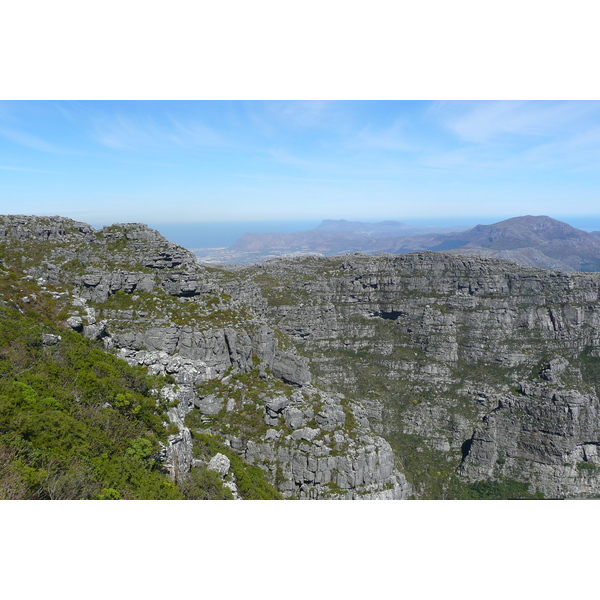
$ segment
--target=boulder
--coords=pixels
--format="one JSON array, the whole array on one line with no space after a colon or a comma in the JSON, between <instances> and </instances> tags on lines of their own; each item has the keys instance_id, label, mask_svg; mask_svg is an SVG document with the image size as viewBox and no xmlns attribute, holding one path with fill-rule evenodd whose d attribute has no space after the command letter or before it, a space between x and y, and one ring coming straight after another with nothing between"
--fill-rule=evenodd
<instances>
[{"instance_id":1,"label":"boulder","mask_svg":"<svg viewBox=\"0 0 600 600\"><path fill-rule=\"evenodd\" d=\"M217 453L216 455L212 457L206 468L217 473L222 477L226 477L229 471L230 467L230 461L228 457L221 453Z\"/></svg>"}]
</instances>

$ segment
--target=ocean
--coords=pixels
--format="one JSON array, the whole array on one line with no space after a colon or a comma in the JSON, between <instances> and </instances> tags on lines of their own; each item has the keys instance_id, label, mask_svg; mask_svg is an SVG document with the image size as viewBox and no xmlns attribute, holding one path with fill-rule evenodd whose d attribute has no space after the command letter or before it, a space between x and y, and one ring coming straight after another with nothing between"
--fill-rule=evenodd
<instances>
[{"instance_id":1,"label":"ocean","mask_svg":"<svg viewBox=\"0 0 600 600\"><path fill-rule=\"evenodd\" d=\"M246 233L290 233L313 229L320 224L320 220L312 221L271 221L249 222L219 222L174 224L148 223L149 226L157 230L169 240L191 250L203 248L218 248L230 246L239 238Z\"/></svg>"}]
</instances>

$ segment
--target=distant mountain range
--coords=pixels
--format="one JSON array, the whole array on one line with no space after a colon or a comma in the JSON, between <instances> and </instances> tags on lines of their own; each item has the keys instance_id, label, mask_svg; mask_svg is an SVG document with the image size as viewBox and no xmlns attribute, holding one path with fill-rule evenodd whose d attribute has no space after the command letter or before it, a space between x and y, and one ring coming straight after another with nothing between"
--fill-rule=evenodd
<instances>
[{"instance_id":1,"label":"distant mountain range","mask_svg":"<svg viewBox=\"0 0 600 600\"><path fill-rule=\"evenodd\" d=\"M359 251L369 253L383 251L397 240L413 236L427 236L464 231L467 227L412 227L397 221L386 221L378 223L353 222L342 220L324 220L317 228L308 231L284 234L270 233L247 233L236 241L229 249L234 252L257 252L261 254L270 254L274 252L297 253L317 253L326 255L350 253Z\"/></svg>"},{"instance_id":2,"label":"distant mountain range","mask_svg":"<svg viewBox=\"0 0 600 600\"><path fill-rule=\"evenodd\" d=\"M201 261L228 264L246 264L280 256L315 255L328 256L359 252L367 254L391 253L402 254L427 250L455 254L473 254L507 259L522 265L566 271L600 271L600 232L588 233L546 216L521 216L488 225L478 225L470 229L466 227L413 227L397 221L386 221L378 223L353 222L342 220L325 220L315 229L303 232L282 234L272 233L247 233L227 249L210 253L196 252Z\"/></svg>"}]
</instances>

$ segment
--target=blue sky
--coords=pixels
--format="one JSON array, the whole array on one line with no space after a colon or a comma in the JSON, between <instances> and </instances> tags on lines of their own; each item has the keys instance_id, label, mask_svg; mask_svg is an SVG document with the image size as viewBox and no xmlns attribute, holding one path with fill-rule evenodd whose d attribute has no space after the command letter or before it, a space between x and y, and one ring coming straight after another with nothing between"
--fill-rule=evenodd
<instances>
[{"instance_id":1,"label":"blue sky","mask_svg":"<svg viewBox=\"0 0 600 600\"><path fill-rule=\"evenodd\" d=\"M500 218L529 214L544 214L560 218L566 215L600 215L600 102L588 101L459 101L437 102L403 101L127 101L5 101L0 103L0 213L63 215L98 226L115 222L137 221L147 223L204 223L230 221L318 221L325 218L357 220L447 220L491 222Z\"/></svg>"}]
</instances>

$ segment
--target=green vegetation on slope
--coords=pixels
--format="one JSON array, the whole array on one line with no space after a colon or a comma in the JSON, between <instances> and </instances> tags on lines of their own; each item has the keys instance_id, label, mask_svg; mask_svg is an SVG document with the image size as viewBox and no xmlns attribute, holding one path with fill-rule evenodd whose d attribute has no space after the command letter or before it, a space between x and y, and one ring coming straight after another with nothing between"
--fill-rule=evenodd
<instances>
[{"instance_id":1,"label":"green vegetation on slope","mask_svg":"<svg viewBox=\"0 0 600 600\"><path fill-rule=\"evenodd\" d=\"M166 433L155 398L150 391L158 382L147 377L142 369L131 367L73 332L56 328L32 311L27 316L14 309L0 307L0 497L23 499L130 498L143 499L178 498L181 494L159 469L153 456L159 449L159 441L166 441ZM42 334L60 335L51 346L42 344Z\"/></svg>"},{"instance_id":2,"label":"green vegetation on slope","mask_svg":"<svg viewBox=\"0 0 600 600\"><path fill-rule=\"evenodd\" d=\"M155 458L162 442L166 442L169 428L164 425L166 407L155 392L164 382L161 378L148 376L142 367L132 367L73 331L56 326L64 308L31 281L12 271L0 271L0 499L233 499L232 494L219 475L205 468L193 468L188 480L177 485L170 481ZM248 499L277 499L282 497L268 482L259 467L248 465L228 448L208 435L195 434L195 455L205 463L219 451L229 456L241 498ZM248 376L234 376L246 383L257 383L254 373L247 382Z\"/></svg>"},{"instance_id":3,"label":"green vegetation on slope","mask_svg":"<svg viewBox=\"0 0 600 600\"><path fill-rule=\"evenodd\" d=\"M167 437L163 421L164 407L158 405L152 390L160 387L162 381L146 376L144 369L131 367L78 334L56 325L63 315L61 303L41 291L35 283L12 271L1 270L0 275L0 499L155 499L182 498L181 493L161 470L154 457Z\"/></svg>"}]
</instances>

